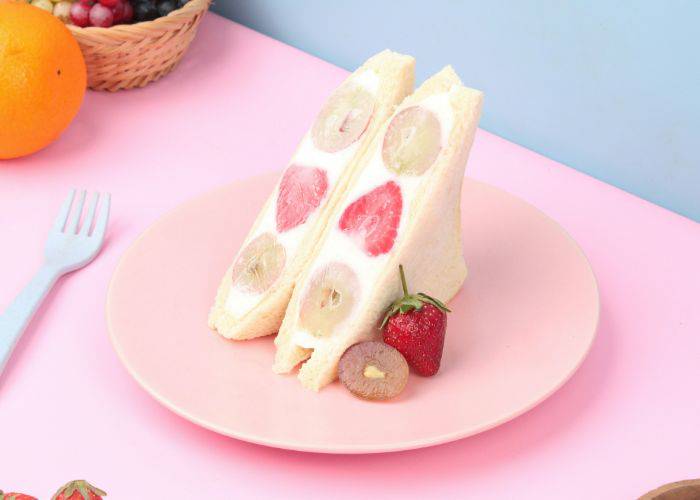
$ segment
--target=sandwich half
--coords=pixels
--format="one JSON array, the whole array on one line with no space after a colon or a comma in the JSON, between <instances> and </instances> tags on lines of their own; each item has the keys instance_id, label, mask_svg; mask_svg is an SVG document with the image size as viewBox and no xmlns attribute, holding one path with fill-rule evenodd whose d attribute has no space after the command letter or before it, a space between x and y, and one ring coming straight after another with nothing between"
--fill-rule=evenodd
<instances>
[{"instance_id":1,"label":"sandwich half","mask_svg":"<svg viewBox=\"0 0 700 500\"><path fill-rule=\"evenodd\" d=\"M209 318L209 326L228 339L249 339L277 332L298 276L306 265L313 250L325 232L329 219L357 171L358 161L398 104L413 91L415 62L413 58L386 50L369 59L333 92L318 115L312 127L304 136L294 155L262 209L234 260L222 279Z\"/></svg>"},{"instance_id":2,"label":"sandwich half","mask_svg":"<svg viewBox=\"0 0 700 500\"><path fill-rule=\"evenodd\" d=\"M482 92L464 87L452 67L447 67L428 80L412 95L404 100L374 139L359 163L358 172L328 224L327 231L297 283L275 343L277 347L273 370L278 373L287 373L300 363L299 379L306 388L318 390L336 378L339 359L347 348L358 342L381 337L379 325L388 306L402 294L398 266L402 263L412 287L447 302L456 294L466 277L467 269L463 258L460 215L461 188L466 164L481 112Z\"/></svg>"}]
</instances>

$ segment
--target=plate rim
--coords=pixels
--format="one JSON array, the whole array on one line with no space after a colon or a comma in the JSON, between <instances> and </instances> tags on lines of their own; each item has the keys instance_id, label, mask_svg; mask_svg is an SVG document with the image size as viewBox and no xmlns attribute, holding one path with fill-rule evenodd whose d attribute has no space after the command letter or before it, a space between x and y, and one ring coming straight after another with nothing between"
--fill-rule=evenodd
<instances>
[{"instance_id":1,"label":"plate rim","mask_svg":"<svg viewBox=\"0 0 700 500\"><path fill-rule=\"evenodd\" d=\"M124 355L115 336L110 314L110 306L114 285L119 272L127 258L140 242L145 237L164 219L173 215L188 206L217 192L229 189L235 184L253 182L262 179L278 177L281 172L276 171L245 177L212 189L183 201L176 206L166 211L146 227L123 252L111 276L107 290L105 305L105 316L110 343L122 365L137 384L159 403L180 417L203 428L221 435L254 444L280 449L302 452L330 454L370 454L400 452L436 446L464 439L484 432L502 425L523 415L542 403L569 382L588 356L598 335L601 308L599 284L594 270L589 259L579 244L564 227L533 204L501 188L465 175L464 181L480 184L490 189L496 190L516 199L536 212L551 225L555 226L574 247L582 258L591 277L595 294L595 324L588 344L577 361L563 378L533 401L514 412L510 412L486 424L465 430L441 434L426 438L392 444L356 445L301 445L295 441L268 439L242 432L235 432L196 417L159 394L157 390L143 380Z\"/></svg>"}]
</instances>

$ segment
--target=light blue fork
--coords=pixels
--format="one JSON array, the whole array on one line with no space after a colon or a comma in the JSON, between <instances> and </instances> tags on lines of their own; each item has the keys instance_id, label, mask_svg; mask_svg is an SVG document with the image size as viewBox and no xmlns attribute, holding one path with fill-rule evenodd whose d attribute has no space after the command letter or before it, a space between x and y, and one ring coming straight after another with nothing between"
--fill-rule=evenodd
<instances>
[{"instance_id":1,"label":"light blue fork","mask_svg":"<svg viewBox=\"0 0 700 500\"><path fill-rule=\"evenodd\" d=\"M72 211L71 210L76 193L73 189L64 202L58 215L51 229L46 243L44 264L32 280L0 316L0 374L1 374L15 346L32 317L48 292L59 278L65 274L83 267L93 260L102 246L109 216L110 202L110 195L94 193L82 223L80 222L86 195L82 190Z\"/></svg>"}]
</instances>

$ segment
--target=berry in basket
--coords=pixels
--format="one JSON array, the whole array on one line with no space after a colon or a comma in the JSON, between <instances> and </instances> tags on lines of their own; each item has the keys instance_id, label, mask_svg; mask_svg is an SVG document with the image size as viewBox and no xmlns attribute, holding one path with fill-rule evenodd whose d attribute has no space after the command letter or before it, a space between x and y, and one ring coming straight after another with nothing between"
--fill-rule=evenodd
<instances>
[{"instance_id":1,"label":"berry in basket","mask_svg":"<svg viewBox=\"0 0 700 500\"><path fill-rule=\"evenodd\" d=\"M103 27L107 28L117 24L129 24L133 22L139 22L150 21L167 15L171 12L184 6L190 0L40 0L31 0L31 4L37 7L51 12L62 21L67 24L71 24L81 27Z\"/></svg>"},{"instance_id":2,"label":"berry in basket","mask_svg":"<svg viewBox=\"0 0 700 500\"><path fill-rule=\"evenodd\" d=\"M73 3L70 10L70 19L71 23L81 27L85 27L90 24L89 17L90 10L90 6L84 3L78 1Z\"/></svg>"},{"instance_id":3,"label":"berry in basket","mask_svg":"<svg viewBox=\"0 0 700 500\"><path fill-rule=\"evenodd\" d=\"M53 12L53 3L49 0L32 0L30 5L40 8L49 12Z\"/></svg>"},{"instance_id":4,"label":"berry in basket","mask_svg":"<svg viewBox=\"0 0 700 500\"><path fill-rule=\"evenodd\" d=\"M151 0L141 0L139 1L135 1L133 6L134 8L134 22L140 22L149 21L158 18L158 9L155 1Z\"/></svg>"},{"instance_id":5,"label":"berry in basket","mask_svg":"<svg viewBox=\"0 0 700 500\"><path fill-rule=\"evenodd\" d=\"M184 7L171 11L167 16L154 21L142 22L143 14L139 5L147 5L148 17L158 16L158 1L122 0L123 12L117 3L113 8L113 24L120 24L112 28L83 28L90 25L90 13L85 17L85 7L93 8L96 0L74 0L83 6L72 5L80 25L68 25L69 30L78 42L86 62L89 88L96 90L116 91L123 89L143 87L171 72L185 53L210 5L213 0L189 0ZM156 9L155 14L151 8L154 4Z\"/></svg>"},{"instance_id":6,"label":"berry in basket","mask_svg":"<svg viewBox=\"0 0 700 500\"><path fill-rule=\"evenodd\" d=\"M70 23L70 11L72 6L72 2L67 0L63 0L58 2L53 5L53 11L54 16L58 17L62 22L66 23Z\"/></svg>"},{"instance_id":7,"label":"berry in basket","mask_svg":"<svg viewBox=\"0 0 700 500\"><path fill-rule=\"evenodd\" d=\"M177 9L176 1L172 0L164 0L159 2L157 7L159 16L166 16L172 11Z\"/></svg>"},{"instance_id":8,"label":"berry in basket","mask_svg":"<svg viewBox=\"0 0 700 500\"><path fill-rule=\"evenodd\" d=\"M91 26L108 28L114 24L115 18L113 7L108 7L100 3L97 3L91 7L89 14L89 21Z\"/></svg>"}]
</instances>

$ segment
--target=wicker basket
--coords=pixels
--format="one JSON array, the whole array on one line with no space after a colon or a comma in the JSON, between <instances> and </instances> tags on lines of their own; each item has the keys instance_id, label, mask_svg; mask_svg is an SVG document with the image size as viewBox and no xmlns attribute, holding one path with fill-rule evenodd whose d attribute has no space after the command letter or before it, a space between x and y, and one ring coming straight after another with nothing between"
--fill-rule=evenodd
<instances>
[{"instance_id":1,"label":"wicker basket","mask_svg":"<svg viewBox=\"0 0 700 500\"><path fill-rule=\"evenodd\" d=\"M113 91L144 86L170 72L176 66L196 34L200 22L207 11L211 0L190 0L186 5L156 20L129 25L119 25L108 28L89 27L83 28L70 25L69 28L77 40L84 56L87 67L88 87L97 90Z\"/></svg>"}]
</instances>

